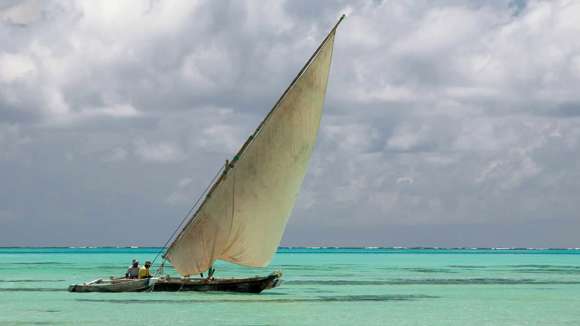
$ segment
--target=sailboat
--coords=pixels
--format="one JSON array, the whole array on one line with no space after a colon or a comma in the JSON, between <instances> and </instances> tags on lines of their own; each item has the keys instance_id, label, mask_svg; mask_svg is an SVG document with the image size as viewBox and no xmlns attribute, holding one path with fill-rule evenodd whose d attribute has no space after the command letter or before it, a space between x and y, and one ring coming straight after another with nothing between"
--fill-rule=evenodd
<instances>
[{"instance_id":1,"label":"sailboat","mask_svg":"<svg viewBox=\"0 0 580 326\"><path fill-rule=\"evenodd\" d=\"M287 222L301 187L318 134L331 63L335 33L345 16L343 14L254 132L245 142L231 160L226 161L207 190L203 199L182 222L163 248L161 274L165 262L169 262L182 277L159 276L137 280L122 278L106 280L101 279L86 283L71 285L68 291L75 292L185 291L225 291L258 293L281 284L282 272L275 272L263 277L224 279L213 278L213 264L217 259L248 267L265 267L269 264L279 245ZM209 274L207 278L190 278L205 272Z\"/></svg>"}]
</instances>

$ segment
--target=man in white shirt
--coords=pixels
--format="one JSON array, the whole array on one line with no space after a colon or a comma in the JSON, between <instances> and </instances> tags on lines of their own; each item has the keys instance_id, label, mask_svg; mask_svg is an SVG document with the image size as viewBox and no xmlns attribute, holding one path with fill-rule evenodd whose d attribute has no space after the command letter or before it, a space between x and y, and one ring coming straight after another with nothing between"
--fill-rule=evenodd
<instances>
[{"instance_id":1,"label":"man in white shirt","mask_svg":"<svg viewBox=\"0 0 580 326\"><path fill-rule=\"evenodd\" d=\"M139 263L137 260L133 259L131 266L130 265L125 275L126 278L133 279L138 278L139 272Z\"/></svg>"}]
</instances>

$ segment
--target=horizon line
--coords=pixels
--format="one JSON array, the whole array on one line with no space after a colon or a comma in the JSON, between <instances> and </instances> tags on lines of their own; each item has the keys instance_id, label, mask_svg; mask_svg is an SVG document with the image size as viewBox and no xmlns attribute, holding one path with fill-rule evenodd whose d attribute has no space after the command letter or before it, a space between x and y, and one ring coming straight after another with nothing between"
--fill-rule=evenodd
<instances>
[{"instance_id":1,"label":"horizon line","mask_svg":"<svg viewBox=\"0 0 580 326\"><path fill-rule=\"evenodd\" d=\"M468 247L449 247L427 246L279 246L278 249L360 249L375 250L380 249L403 250L580 250L580 247ZM165 247L157 246L114 246L106 245L104 246L0 246L0 249L162 249Z\"/></svg>"}]
</instances>

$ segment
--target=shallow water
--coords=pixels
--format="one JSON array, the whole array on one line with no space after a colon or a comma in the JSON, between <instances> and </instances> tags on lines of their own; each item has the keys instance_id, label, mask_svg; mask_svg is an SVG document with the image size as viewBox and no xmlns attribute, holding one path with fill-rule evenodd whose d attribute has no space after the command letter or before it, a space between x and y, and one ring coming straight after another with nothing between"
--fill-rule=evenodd
<instances>
[{"instance_id":1,"label":"shallow water","mask_svg":"<svg viewBox=\"0 0 580 326\"><path fill-rule=\"evenodd\" d=\"M248 269L225 263L216 264L216 277L265 275L274 270L284 271L284 282L281 287L257 295L245 294L183 292L179 293L68 293L65 288L70 284L84 282L97 278L123 274L132 258L142 261L153 258L158 250L154 248L0 248L0 325L126 325L133 322L142 325L189 325L202 323L206 325L470 325L580 325L580 250L464 250L392 249L284 248L279 250L270 267L263 269Z\"/></svg>"}]
</instances>

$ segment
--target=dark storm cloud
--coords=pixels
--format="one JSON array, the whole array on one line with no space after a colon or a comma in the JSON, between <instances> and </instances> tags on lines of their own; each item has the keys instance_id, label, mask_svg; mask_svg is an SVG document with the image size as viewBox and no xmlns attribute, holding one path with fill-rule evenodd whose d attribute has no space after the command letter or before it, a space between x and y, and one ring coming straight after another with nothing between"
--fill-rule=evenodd
<instances>
[{"instance_id":1,"label":"dark storm cloud","mask_svg":"<svg viewBox=\"0 0 580 326\"><path fill-rule=\"evenodd\" d=\"M394 245L573 246L575 235L564 230L578 225L576 196L580 191L580 140L579 118L580 45L579 4L565 1L419 1L327 2L293 1L268 3L232 1L197 2L134 1L130 2L10 1L0 5L0 199L0 244L161 244L222 163L243 143L343 11L350 15L338 32L319 142L284 243L383 244Z\"/></svg>"}]
</instances>

